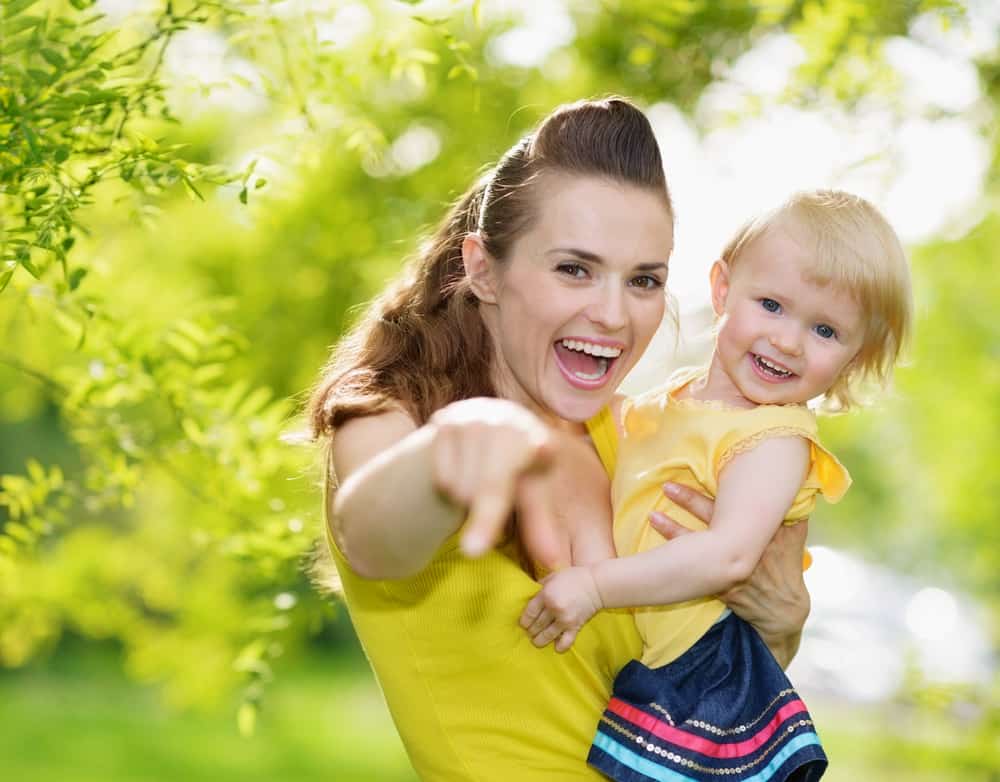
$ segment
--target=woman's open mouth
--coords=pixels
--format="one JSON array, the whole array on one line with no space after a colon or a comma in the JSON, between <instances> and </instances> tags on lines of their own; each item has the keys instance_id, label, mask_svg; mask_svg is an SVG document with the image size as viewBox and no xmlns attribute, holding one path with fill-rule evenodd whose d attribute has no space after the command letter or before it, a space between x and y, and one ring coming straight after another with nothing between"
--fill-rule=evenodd
<instances>
[{"instance_id":1,"label":"woman's open mouth","mask_svg":"<svg viewBox=\"0 0 1000 782\"><path fill-rule=\"evenodd\" d=\"M557 341L554 346L557 366L571 385L588 390L602 387L610 376L610 369L623 352L621 347L601 344L588 340L569 338Z\"/></svg>"}]
</instances>

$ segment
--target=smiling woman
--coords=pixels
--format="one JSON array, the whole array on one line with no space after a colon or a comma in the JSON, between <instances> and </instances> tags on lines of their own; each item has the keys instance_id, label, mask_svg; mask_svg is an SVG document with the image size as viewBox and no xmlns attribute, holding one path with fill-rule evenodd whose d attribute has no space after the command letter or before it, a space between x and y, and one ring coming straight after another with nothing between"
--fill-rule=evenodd
<instances>
[{"instance_id":1,"label":"smiling woman","mask_svg":"<svg viewBox=\"0 0 1000 782\"><path fill-rule=\"evenodd\" d=\"M667 264L674 238L666 193L590 176L546 172L532 185L539 211L531 227L512 244L508 258L501 263L492 259L480 234L469 234L463 245L465 267L485 325L498 352L494 373L500 394L549 419L585 420L596 414L648 345L664 314Z\"/></svg>"},{"instance_id":2,"label":"smiling woman","mask_svg":"<svg viewBox=\"0 0 1000 782\"><path fill-rule=\"evenodd\" d=\"M582 552L565 550L552 517L572 506L606 516L617 433L610 409L618 385L646 348L664 313L667 264L673 241L673 217L659 149L646 117L626 100L585 101L558 109L516 145L458 202L402 279L374 303L354 331L338 345L310 403L314 433L330 439L327 499L329 542L350 614L414 766L427 780L597 780L583 760L615 673L640 650L639 638L630 615L609 613L594 618L565 656L533 646L516 619L538 587L533 570L577 562ZM777 647L793 648L805 617L800 537L775 548L789 591L744 608ZM603 544L610 547L611 526L604 523Z\"/></svg>"}]
</instances>

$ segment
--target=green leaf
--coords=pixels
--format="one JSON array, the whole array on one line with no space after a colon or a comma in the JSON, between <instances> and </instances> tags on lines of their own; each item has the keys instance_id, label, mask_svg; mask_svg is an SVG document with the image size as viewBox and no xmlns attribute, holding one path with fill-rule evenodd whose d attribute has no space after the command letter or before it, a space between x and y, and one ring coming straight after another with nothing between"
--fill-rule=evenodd
<instances>
[{"instance_id":1,"label":"green leaf","mask_svg":"<svg viewBox=\"0 0 1000 782\"><path fill-rule=\"evenodd\" d=\"M193 443L197 445L203 445L206 440L204 433L198 424L194 419L187 417L182 420L181 425L186 437Z\"/></svg>"},{"instance_id":2,"label":"green leaf","mask_svg":"<svg viewBox=\"0 0 1000 782\"><path fill-rule=\"evenodd\" d=\"M412 61L430 64L435 64L439 62L439 56L433 51L422 49L414 49L407 52L407 57Z\"/></svg>"},{"instance_id":3,"label":"green leaf","mask_svg":"<svg viewBox=\"0 0 1000 782\"><path fill-rule=\"evenodd\" d=\"M189 338L174 331L168 333L163 339L164 343L173 348L176 353L190 363L196 363L199 356L199 348Z\"/></svg>"},{"instance_id":4,"label":"green leaf","mask_svg":"<svg viewBox=\"0 0 1000 782\"><path fill-rule=\"evenodd\" d=\"M43 86L49 85L55 79L55 74L35 68L28 68L27 73L33 81Z\"/></svg>"},{"instance_id":5,"label":"green leaf","mask_svg":"<svg viewBox=\"0 0 1000 782\"><path fill-rule=\"evenodd\" d=\"M241 736L248 737L252 736L255 730L258 711L257 705L249 702L245 702L240 705L237 714L237 724L239 732Z\"/></svg>"},{"instance_id":6,"label":"green leaf","mask_svg":"<svg viewBox=\"0 0 1000 782\"><path fill-rule=\"evenodd\" d=\"M195 344L201 346L207 345L211 340L209 334L197 324L189 320L179 320L173 326L174 330L186 336Z\"/></svg>"},{"instance_id":7,"label":"green leaf","mask_svg":"<svg viewBox=\"0 0 1000 782\"><path fill-rule=\"evenodd\" d=\"M242 176L241 183L245 186L248 182L256 167L258 161L255 157L248 165L244 171Z\"/></svg>"},{"instance_id":8,"label":"green leaf","mask_svg":"<svg viewBox=\"0 0 1000 782\"><path fill-rule=\"evenodd\" d=\"M272 398L272 393L270 389L266 387L258 387L251 392L239 406L236 411L235 417L242 419L248 418L262 410Z\"/></svg>"},{"instance_id":9,"label":"green leaf","mask_svg":"<svg viewBox=\"0 0 1000 782\"><path fill-rule=\"evenodd\" d=\"M5 38L2 47L0 47L0 56L8 57L25 49L32 43L33 36L26 34L18 36L11 35Z\"/></svg>"},{"instance_id":10,"label":"green leaf","mask_svg":"<svg viewBox=\"0 0 1000 782\"><path fill-rule=\"evenodd\" d=\"M37 535L30 530L26 525L16 522L8 522L4 528L4 532L10 537L24 544L31 545L37 540Z\"/></svg>"},{"instance_id":11,"label":"green leaf","mask_svg":"<svg viewBox=\"0 0 1000 782\"><path fill-rule=\"evenodd\" d=\"M24 30L38 26L44 22L44 17L34 16L21 16L4 25L4 32L5 36L12 36Z\"/></svg>"},{"instance_id":12,"label":"green leaf","mask_svg":"<svg viewBox=\"0 0 1000 782\"><path fill-rule=\"evenodd\" d=\"M248 189L244 186L239 193L239 200L242 204L246 205L248 202Z\"/></svg>"},{"instance_id":13,"label":"green leaf","mask_svg":"<svg viewBox=\"0 0 1000 782\"><path fill-rule=\"evenodd\" d=\"M267 180L263 178L259 178L255 181L254 188L255 190L260 189L266 186Z\"/></svg>"},{"instance_id":14,"label":"green leaf","mask_svg":"<svg viewBox=\"0 0 1000 782\"><path fill-rule=\"evenodd\" d=\"M39 0L7 0L4 5L3 10L3 16L4 20L12 18L36 3Z\"/></svg>"},{"instance_id":15,"label":"green leaf","mask_svg":"<svg viewBox=\"0 0 1000 782\"><path fill-rule=\"evenodd\" d=\"M206 386L212 382L225 376L226 368L224 364L218 363L202 365L192 373L192 380L199 386Z\"/></svg>"},{"instance_id":16,"label":"green leaf","mask_svg":"<svg viewBox=\"0 0 1000 782\"><path fill-rule=\"evenodd\" d=\"M48 63L58 69L64 69L66 65L66 61L58 52L53 49L47 48L43 48L39 53Z\"/></svg>"},{"instance_id":17,"label":"green leaf","mask_svg":"<svg viewBox=\"0 0 1000 782\"><path fill-rule=\"evenodd\" d=\"M19 257L18 261L22 267L32 275L36 279L40 279L41 273L40 271L31 259L30 254L26 254Z\"/></svg>"},{"instance_id":18,"label":"green leaf","mask_svg":"<svg viewBox=\"0 0 1000 782\"><path fill-rule=\"evenodd\" d=\"M86 276L88 272L87 268L80 267L72 269L69 275L67 281L70 290L75 291Z\"/></svg>"},{"instance_id":19,"label":"green leaf","mask_svg":"<svg viewBox=\"0 0 1000 782\"><path fill-rule=\"evenodd\" d=\"M45 471L41 464L34 458L29 458L26 463L27 472L32 480L36 483L42 483L45 481L46 475Z\"/></svg>"},{"instance_id":20,"label":"green leaf","mask_svg":"<svg viewBox=\"0 0 1000 782\"><path fill-rule=\"evenodd\" d=\"M16 261L5 261L0 269L0 293L2 293L9 283L18 265Z\"/></svg>"},{"instance_id":21,"label":"green leaf","mask_svg":"<svg viewBox=\"0 0 1000 782\"><path fill-rule=\"evenodd\" d=\"M192 200L196 199L203 202L205 200L203 196L193 183L189 177L185 176L182 179L185 189Z\"/></svg>"}]
</instances>

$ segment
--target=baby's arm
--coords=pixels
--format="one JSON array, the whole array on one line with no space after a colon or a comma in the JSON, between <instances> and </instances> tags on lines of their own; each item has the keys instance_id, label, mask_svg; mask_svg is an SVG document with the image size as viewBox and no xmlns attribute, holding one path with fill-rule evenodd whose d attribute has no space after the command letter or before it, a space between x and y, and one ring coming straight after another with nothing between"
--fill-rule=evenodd
<instances>
[{"instance_id":1,"label":"baby's arm","mask_svg":"<svg viewBox=\"0 0 1000 782\"><path fill-rule=\"evenodd\" d=\"M557 650L568 649L580 627L599 609L672 604L725 591L748 577L781 523L801 485L809 465L809 442L799 437L769 438L752 449L733 458L720 475L718 495L709 529L698 534L685 536L644 553L564 570L546 580L544 588L527 606L520 622L533 637L536 645L542 646L558 637Z\"/></svg>"}]
</instances>

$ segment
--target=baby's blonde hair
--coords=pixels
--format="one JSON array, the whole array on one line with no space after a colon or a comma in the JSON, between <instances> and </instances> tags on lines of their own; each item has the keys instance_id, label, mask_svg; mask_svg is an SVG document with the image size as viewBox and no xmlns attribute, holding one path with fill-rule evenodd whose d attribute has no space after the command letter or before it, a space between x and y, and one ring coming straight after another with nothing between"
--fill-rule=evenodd
<instances>
[{"instance_id":1,"label":"baby's blonde hair","mask_svg":"<svg viewBox=\"0 0 1000 782\"><path fill-rule=\"evenodd\" d=\"M782 220L791 219L798 229L797 237L811 243L812 268L807 272L807 278L821 285L830 285L851 295L861 308L865 328L860 351L825 395L824 407L834 410L845 410L858 403L858 384L871 380L884 388L890 383L893 368L909 338L912 326L912 301L910 277L906 256L898 236L877 208L861 197L837 190L815 190L795 194L780 206L750 221L741 228L725 247L721 256L731 270L738 264L740 255L751 244Z\"/></svg>"}]
</instances>

